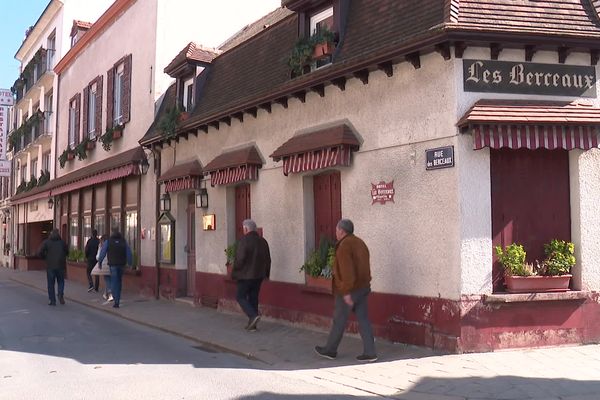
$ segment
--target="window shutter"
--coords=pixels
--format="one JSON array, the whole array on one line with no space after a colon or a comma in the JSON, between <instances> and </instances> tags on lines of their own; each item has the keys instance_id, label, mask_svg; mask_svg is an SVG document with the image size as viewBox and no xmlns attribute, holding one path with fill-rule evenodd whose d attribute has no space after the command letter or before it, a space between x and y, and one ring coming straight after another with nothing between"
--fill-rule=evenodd
<instances>
[{"instance_id":1,"label":"window shutter","mask_svg":"<svg viewBox=\"0 0 600 400\"><path fill-rule=\"evenodd\" d=\"M96 84L97 84L95 112L94 118L95 118L96 135L97 137L103 134L101 122L102 120L102 110L103 88L103 75L97 77Z\"/></svg>"},{"instance_id":2,"label":"window shutter","mask_svg":"<svg viewBox=\"0 0 600 400\"><path fill-rule=\"evenodd\" d=\"M106 128L113 128L113 117L114 85L114 68L112 68L107 71L107 105Z\"/></svg>"},{"instance_id":3,"label":"window shutter","mask_svg":"<svg viewBox=\"0 0 600 400\"><path fill-rule=\"evenodd\" d=\"M88 137L89 132L88 131L88 120L91 116L88 115L89 102L89 98L90 86L88 86L83 89L83 109L82 122L84 137Z\"/></svg>"},{"instance_id":4,"label":"window shutter","mask_svg":"<svg viewBox=\"0 0 600 400\"><path fill-rule=\"evenodd\" d=\"M75 109L76 110L75 115L75 142L77 145L80 141L80 130L81 98L81 93L76 94L75 103L76 106Z\"/></svg>"},{"instance_id":5,"label":"window shutter","mask_svg":"<svg viewBox=\"0 0 600 400\"><path fill-rule=\"evenodd\" d=\"M123 82L121 102L122 107L123 123L126 123L130 121L131 95L131 89L132 67L132 55L130 54L125 57L124 61Z\"/></svg>"}]
</instances>

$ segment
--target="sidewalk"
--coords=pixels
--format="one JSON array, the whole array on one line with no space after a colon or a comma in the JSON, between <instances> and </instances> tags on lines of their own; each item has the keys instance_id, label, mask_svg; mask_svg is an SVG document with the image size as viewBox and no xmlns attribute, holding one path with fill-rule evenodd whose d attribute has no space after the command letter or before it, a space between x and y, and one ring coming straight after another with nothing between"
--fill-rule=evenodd
<instances>
[{"instance_id":1,"label":"sidewalk","mask_svg":"<svg viewBox=\"0 0 600 400\"><path fill-rule=\"evenodd\" d=\"M87 293L87 287L77 282L67 281L65 291L66 303L74 302L107 312L125 319L196 341L203 349L227 352L260 361L266 369L303 377L325 386L343 387L348 393L364 396L379 396L410 400L516 399L563 400L600 400L600 346L581 346L458 355L443 355L427 349L382 341L376 342L380 360L373 364L360 364L353 359L362 349L360 338L346 335L339 349L337 360L332 361L320 358L313 351L314 346L325 343L327 333L312 330L262 318L257 332L248 332L243 329L247 321L244 315L219 312L211 308L195 307L177 302L136 297L124 292L120 309L102 305L103 300L99 293ZM45 271L22 272L0 268L0 279L10 279L46 293Z\"/></svg>"}]
</instances>

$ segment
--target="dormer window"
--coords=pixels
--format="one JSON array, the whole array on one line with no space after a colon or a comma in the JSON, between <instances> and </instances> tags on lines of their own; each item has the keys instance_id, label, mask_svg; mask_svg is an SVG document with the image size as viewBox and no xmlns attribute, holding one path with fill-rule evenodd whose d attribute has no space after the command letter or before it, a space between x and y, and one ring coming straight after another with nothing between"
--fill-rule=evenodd
<instances>
[{"instance_id":1,"label":"dormer window","mask_svg":"<svg viewBox=\"0 0 600 400\"><path fill-rule=\"evenodd\" d=\"M183 97L181 103L184 109L184 111L191 112L194 104L194 87L193 83L195 78L189 78L183 82L183 92L182 90Z\"/></svg>"},{"instance_id":2,"label":"dormer window","mask_svg":"<svg viewBox=\"0 0 600 400\"><path fill-rule=\"evenodd\" d=\"M74 20L70 35L71 39L71 47L73 47L90 28L92 24L91 23L77 20Z\"/></svg>"},{"instance_id":3,"label":"dormer window","mask_svg":"<svg viewBox=\"0 0 600 400\"><path fill-rule=\"evenodd\" d=\"M327 30L333 32L334 30L334 15L333 6L329 7L309 16L309 22L310 36L318 35ZM324 50L314 49L317 57L312 65L312 69L316 69L331 63L331 54L327 54L330 50L322 51Z\"/></svg>"}]
</instances>

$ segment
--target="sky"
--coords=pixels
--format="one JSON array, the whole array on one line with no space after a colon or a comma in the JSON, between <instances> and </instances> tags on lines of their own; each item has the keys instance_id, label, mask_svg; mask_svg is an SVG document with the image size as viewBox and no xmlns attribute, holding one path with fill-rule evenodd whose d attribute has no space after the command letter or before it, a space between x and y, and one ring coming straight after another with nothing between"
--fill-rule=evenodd
<instances>
[{"instance_id":1,"label":"sky","mask_svg":"<svg viewBox=\"0 0 600 400\"><path fill-rule=\"evenodd\" d=\"M14 82L18 78L19 70L19 63L14 57L21 44L24 37L26 29L30 26L34 25L47 5L49 0L0 0L0 18L3 28L0 37L0 88L5 89L10 89Z\"/></svg>"},{"instance_id":2,"label":"sky","mask_svg":"<svg viewBox=\"0 0 600 400\"><path fill-rule=\"evenodd\" d=\"M2 23L2 33L0 37L0 89L10 89L19 74L19 62L14 57L22 42L27 28L35 24L41 14L48 4L50 0L0 0L0 19ZM262 16L275 9L281 5L281 0L219 0L217 5L213 0L196 0L206 3L206 15L214 14L217 7L223 8L224 6L237 12L229 13L225 16L216 15L211 19L214 35L210 38L203 38L199 44L215 47L246 25L257 20ZM173 3L179 0L168 0ZM190 38L191 42L198 38ZM77 0L81 1L95 1L93 0Z\"/></svg>"}]
</instances>

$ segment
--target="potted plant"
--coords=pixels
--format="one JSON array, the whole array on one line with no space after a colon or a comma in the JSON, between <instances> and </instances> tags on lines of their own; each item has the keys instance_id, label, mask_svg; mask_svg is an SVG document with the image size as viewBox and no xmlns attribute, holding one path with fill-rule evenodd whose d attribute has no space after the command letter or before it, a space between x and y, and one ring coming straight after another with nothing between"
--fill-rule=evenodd
<instances>
[{"instance_id":1,"label":"potted plant","mask_svg":"<svg viewBox=\"0 0 600 400\"><path fill-rule=\"evenodd\" d=\"M113 138L114 132L114 131L112 127L107 127L107 128L104 134L99 137L100 143L101 141L102 146L105 151L110 151L114 137Z\"/></svg>"},{"instance_id":2,"label":"potted plant","mask_svg":"<svg viewBox=\"0 0 600 400\"><path fill-rule=\"evenodd\" d=\"M332 54L334 49L335 33L329 30L329 28L325 25L319 27L319 31L312 36L311 38L314 45L314 49L312 55L312 59L320 59Z\"/></svg>"},{"instance_id":3,"label":"potted plant","mask_svg":"<svg viewBox=\"0 0 600 400\"><path fill-rule=\"evenodd\" d=\"M554 292L569 291L569 283L572 276L569 274L571 267L575 264L574 247L572 243L554 239L544 246L546 258L543 262L525 263L526 253L522 245L514 244L506 246L504 250L499 246L495 248L500 263L505 267L505 284L509 293Z\"/></svg>"},{"instance_id":4,"label":"potted plant","mask_svg":"<svg viewBox=\"0 0 600 400\"><path fill-rule=\"evenodd\" d=\"M88 138L84 138L75 148L74 150L74 154L77 155L78 159L81 161L86 159L87 157L87 144L90 140Z\"/></svg>"},{"instance_id":5,"label":"potted plant","mask_svg":"<svg viewBox=\"0 0 600 400\"><path fill-rule=\"evenodd\" d=\"M316 287L330 291L331 289L332 268L335 260L335 248L330 240L322 238L317 249L316 249L309 254L305 262L300 268L300 270L305 272L307 286Z\"/></svg>"},{"instance_id":6,"label":"potted plant","mask_svg":"<svg viewBox=\"0 0 600 400\"><path fill-rule=\"evenodd\" d=\"M306 66L310 63L312 54L314 50L314 46L310 39L311 38L300 37L297 41L288 60L288 66L292 69L292 73L296 76L302 75Z\"/></svg>"},{"instance_id":7,"label":"potted plant","mask_svg":"<svg viewBox=\"0 0 600 400\"><path fill-rule=\"evenodd\" d=\"M234 242L234 243L230 245L224 250L226 255L226 259L227 277L231 280L231 276L233 265L235 258L237 247L237 242Z\"/></svg>"},{"instance_id":8,"label":"potted plant","mask_svg":"<svg viewBox=\"0 0 600 400\"><path fill-rule=\"evenodd\" d=\"M124 125L120 123L118 124L117 124L112 128L113 130L113 140L116 139L121 138L123 133L124 127Z\"/></svg>"},{"instance_id":9,"label":"potted plant","mask_svg":"<svg viewBox=\"0 0 600 400\"><path fill-rule=\"evenodd\" d=\"M159 130L162 131L163 135L168 138L175 136L177 126L180 121L187 117L187 113L183 113L180 110L178 106L174 106L167 109L166 112L160 120L158 127ZM186 117L181 117L185 114Z\"/></svg>"},{"instance_id":10,"label":"potted plant","mask_svg":"<svg viewBox=\"0 0 600 400\"><path fill-rule=\"evenodd\" d=\"M74 159L74 153L70 148L68 145L67 147L61 154L58 158L60 165L61 168L64 168L65 165L68 160L70 160Z\"/></svg>"},{"instance_id":11,"label":"potted plant","mask_svg":"<svg viewBox=\"0 0 600 400\"><path fill-rule=\"evenodd\" d=\"M86 150L93 150L95 148L96 144L96 140L92 140L88 138L86 144Z\"/></svg>"},{"instance_id":12,"label":"potted plant","mask_svg":"<svg viewBox=\"0 0 600 400\"><path fill-rule=\"evenodd\" d=\"M305 72L310 71L310 64L313 60L317 60L332 54L335 46L336 34L329 30L328 26L320 26L318 32L309 37L302 37L297 40L288 61L288 65L292 70L293 77L301 75Z\"/></svg>"}]
</instances>

